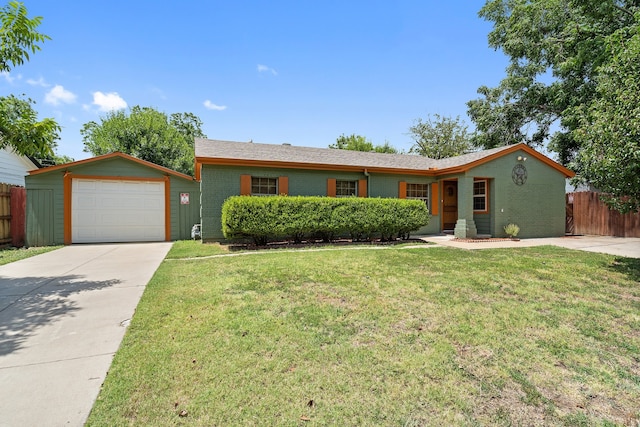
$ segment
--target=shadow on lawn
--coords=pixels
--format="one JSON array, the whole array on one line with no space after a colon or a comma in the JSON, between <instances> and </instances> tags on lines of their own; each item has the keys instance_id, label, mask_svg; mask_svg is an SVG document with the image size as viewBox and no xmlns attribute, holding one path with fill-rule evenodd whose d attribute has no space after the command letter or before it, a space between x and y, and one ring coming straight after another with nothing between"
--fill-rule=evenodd
<instances>
[{"instance_id":1,"label":"shadow on lawn","mask_svg":"<svg viewBox=\"0 0 640 427\"><path fill-rule=\"evenodd\" d=\"M636 258L616 257L613 263L610 267L613 270L622 273L626 275L632 280L636 282L640 282L640 259Z\"/></svg>"},{"instance_id":2,"label":"shadow on lawn","mask_svg":"<svg viewBox=\"0 0 640 427\"><path fill-rule=\"evenodd\" d=\"M0 277L0 356L9 354L20 349L26 340L34 334L36 330L65 316L71 316L80 309L70 296L84 292L102 289L117 284L119 280L92 281L84 280L82 276L68 275L57 277L30 277L12 278Z\"/></svg>"}]
</instances>

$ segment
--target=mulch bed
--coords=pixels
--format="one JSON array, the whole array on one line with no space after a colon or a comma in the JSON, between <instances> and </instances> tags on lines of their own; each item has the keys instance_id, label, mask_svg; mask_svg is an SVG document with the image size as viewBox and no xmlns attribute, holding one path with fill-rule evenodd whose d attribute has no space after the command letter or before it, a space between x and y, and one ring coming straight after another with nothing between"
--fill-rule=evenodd
<instances>
[{"instance_id":1,"label":"mulch bed","mask_svg":"<svg viewBox=\"0 0 640 427\"><path fill-rule=\"evenodd\" d=\"M489 243L493 242L514 241L520 241L520 239L518 238L486 238L466 239L454 238L453 241L465 243L484 243L489 242Z\"/></svg>"},{"instance_id":2,"label":"mulch bed","mask_svg":"<svg viewBox=\"0 0 640 427\"><path fill-rule=\"evenodd\" d=\"M408 239L404 240L400 239L389 241L382 241L378 239L363 241L355 241L351 239L340 239L329 242L325 242L321 240L311 240L300 243L296 243L285 241L275 242L271 242L266 245L256 245L253 243L240 243L230 244L228 247L230 251L247 250L281 249L304 248L312 248L328 246L346 246L361 245L382 246L386 246L409 243L414 244L430 244L420 239Z\"/></svg>"}]
</instances>

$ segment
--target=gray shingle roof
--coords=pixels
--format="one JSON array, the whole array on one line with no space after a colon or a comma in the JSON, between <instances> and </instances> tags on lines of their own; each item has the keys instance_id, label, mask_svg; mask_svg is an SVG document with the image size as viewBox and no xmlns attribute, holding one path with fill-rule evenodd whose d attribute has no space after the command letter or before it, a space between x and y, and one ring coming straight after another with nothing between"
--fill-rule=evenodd
<instances>
[{"instance_id":1,"label":"gray shingle roof","mask_svg":"<svg viewBox=\"0 0 640 427\"><path fill-rule=\"evenodd\" d=\"M508 146L491 149L445 159L437 160L418 155L363 152L326 148L319 148L246 142L236 142L195 138L195 154L197 159L220 159L250 161L287 162L302 164L319 165L353 166L357 167L414 170L427 170L431 168L443 169L460 166L474 162L488 156L509 148Z\"/></svg>"},{"instance_id":2,"label":"gray shingle roof","mask_svg":"<svg viewBox=\"0 0 640 427\"><path fill-rule=\"evenodd\" d=\"M437 160L437 165L438 169L443 169L461 166L475 162L492 155L508 149L513 146L503 146L495 148L486 150L478 151L463 155Z\"/></svg>"}]
</instances>

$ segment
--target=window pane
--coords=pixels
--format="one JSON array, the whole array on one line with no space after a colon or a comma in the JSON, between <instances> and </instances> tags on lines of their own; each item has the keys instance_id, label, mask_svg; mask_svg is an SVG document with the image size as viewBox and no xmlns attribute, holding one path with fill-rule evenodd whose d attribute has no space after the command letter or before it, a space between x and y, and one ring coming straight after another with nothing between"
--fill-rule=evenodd
<instances>
[{"instance_id":1,"label":"window pane","mask_svg":"<svg viewBox=\"0 0 640 427\"><path fill-rule=\"evenodd\" d=\"M486 211L487 209L486 186L487 182L483 180L484 181L475 181L473 188L473 207L474 211Z\"/></svg>"},{"instance_id":2,"label":"window pane","mask_svg":"<svg viewBox=\"0 0 640 427\"><path fill-rule=\"evenodd\" d=\"M357 181L346 181L336 180L336 196L340 197L357 196Z\"/></svg>"},{"instance_id":3,"label":"window pane","mask_svg":"<svg viewBox=\"0 0 640 427\"><path fill-rule=\"evenodd\" d=\"M478 182L474 182L474 195L484 195L485 193L485 186L486 182L484 181L476 181Z\"/></svg>"},{"instance_id":4,"label":"window pane","mask_svg":"<svg viewBox=\"0 0 640 427\"><path fill-rule=\"evenodd\" d=\"M425 184L407 183L407 187L406 199L419 199L424 201L428 205L429 184Z\"/></svg>"},{"instance_id":5,"label":"window pane","mask_svg":"<svg viewBox=\"0 0 640 427\"><path fill-rule=\"evenodd\" d=\"M270 178L252 177L252 183L251 187L252 195L277 195L277 178Z\"/></svg>"}]
</instances>

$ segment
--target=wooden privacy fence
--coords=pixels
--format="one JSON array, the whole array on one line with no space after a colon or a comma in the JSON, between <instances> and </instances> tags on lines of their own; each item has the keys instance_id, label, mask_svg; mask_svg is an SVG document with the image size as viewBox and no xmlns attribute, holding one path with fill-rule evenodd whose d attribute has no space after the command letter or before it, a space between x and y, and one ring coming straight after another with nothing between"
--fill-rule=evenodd
<instances>
[{"instance_id":1,"label":"wooden privacy fence","mask_svg":"<svg viewBox=\"0 0 640 427\"><path fill-rule=\"evenodd\" d=\"M566 232L570 234L598 235L624 237L640 237L640 212L624 214L609 209L599 198L600 193L592 192L567 193L567 220Z\"/></svg>"},{"instance_id":2,"label":"wooden privacy fence","mask_svg":"<svg viewBox=\"0 0 640 427\"><path fill-rule=\"evenodd\" d=\"M26 207L26 190L22 187L13 186L9 184L0 184L0 246L9 245L20 247L24 245L25 231Z\"/></svg>"}]
</instances>

